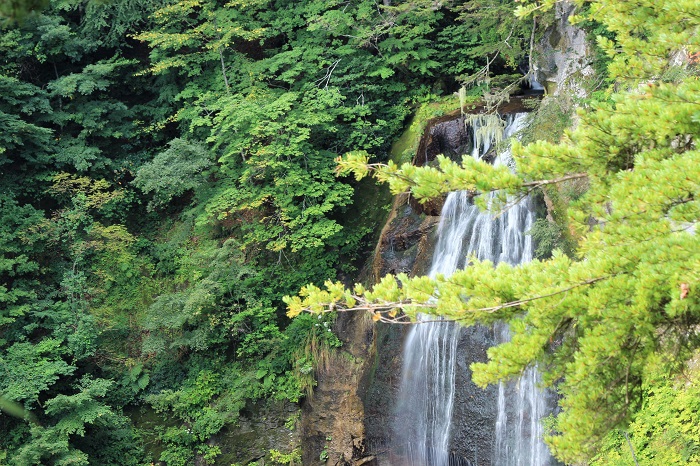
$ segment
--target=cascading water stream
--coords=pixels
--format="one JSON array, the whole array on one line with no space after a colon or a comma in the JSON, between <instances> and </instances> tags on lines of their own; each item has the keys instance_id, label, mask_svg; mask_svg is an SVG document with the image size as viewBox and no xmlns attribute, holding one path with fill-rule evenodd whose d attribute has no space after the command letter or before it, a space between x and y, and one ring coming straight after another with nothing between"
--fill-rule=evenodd
<instances>
[{"instance_id":1,"label":"cascading water stream","mask_svg":"<svg viewBox=\"0 0 700 466\"><path fill-rule=\"evenodd\" d=\"M458 463L450 452L451 429L459 428L453 421L457 351L461 328L457 324L437 321L413 326L407 337L404 349L402 380L398 398L395 431L401 451L401 463L412 466L444 466ZM466 192L449 193L442 210L438 231L438 239L429 275L433 277L439 274L448 276L464 266L467 256L474 255L480 259L517 265L532 259L533 249L531 238L524 234L534 223L535 217L532 200L527 198L512 206L500 216L478 210ZM495 466L525 465L540 466L549 464L549 453L542 441L541 429L538 422L547 407L544 398L537 388L537 373L532 369L517 384L507 384L499 387L495 440L491 457ZM477 120L472 123L473 146L472 157L481 158L494 143L492 131L479 130L481 123ZM526 114L522 113L510 117L504 130L504 138L510 137L521 128ZM514 167L510 151L506 150L496 157L493 164ZM502 342L508 338L508 330L504 325L496 329Z\"/></svg>"},{"instance_id":2,"label":"cascading water stream","mask_svg":"<svg viewBox=\"0 0 700 466\"><path fill-rule=\"evenodd\" d=\"M539 421L547 411L546 395L537 388L540 380L539 374L535 368L528 368L518 381L499 384L498 401L498 415L496 425L496 442L494 454L494 465L512 466L547 465L553 461L548 449L542 440L543 436L543 429ZM500 325L500 341L505 341L510 337L506 325Z\"/></svg>"}]
</instances>

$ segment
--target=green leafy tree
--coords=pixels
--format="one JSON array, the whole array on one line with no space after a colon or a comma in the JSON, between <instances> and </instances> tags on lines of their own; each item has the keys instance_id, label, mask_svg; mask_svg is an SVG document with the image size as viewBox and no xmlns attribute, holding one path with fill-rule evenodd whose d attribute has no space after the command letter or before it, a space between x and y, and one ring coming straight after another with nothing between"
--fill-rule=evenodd
<instances>
[{"instance_id":1,"label":"green leafy tree","mask_svg":"<svg viewBox=\"0 0 700 466\"><path fill-rule=\"evenodd\" d=\"M93 435L114 443L118 436L105 434L101 430L111 430L118 426L124 428L125 420L123 416L117 413L109 406L102 401L113 382L103 379L92 379L84 376L76 385L77 393L72 395L58 395L46 401L44 413L47 417L43 425L33 425L30 430L30 439L16 452L11 464L22 465L42 465L46 464L65 465L85 465L98 463L108 465L133 465L142 464L139 460L140 453L135 445L128 443L135 438L121 438L121 445L105 444L96 449L97 444L80 449L75 446L71 438L82 438ZM104 452L99 450L105 446Z\"/></svg>"},{"instance_id":2,"label":"green leafy tree","mask_svg":"<svg viewBox=\"0 0 700 466\"><path fill-rule=\"evenodd\" d=\"M48 0L10 0L10 1L3 3L0 9L0 25L4 24L10 24L17 21L22 21L31 13L42 9L46 7L48 3Z\"/></svg>"},{"instance_id":3,"label":"green leafy tree","mask_svg":"<svg viewBox=\"0 0 700 466\"><path fill-rule=\"evenodd\" d=\"M206 172L212 165L212 157L206 147L201 144L189 142L181 139L175 139L169 143L168 149L156 155L151 161L144 164L139 168L132 183L146 193L153 193L153 199L148 203L150 209L167 204L175 198L184 194L202 185L206 180Z\"/></svg>"},{"instance_id":4,"label":"green leafy tree","mask_svg":"<svg viewBox=\"0 0 700 466\"><path fill-rule=\"evenodd\" d=\"M1 445L11 451L12 464L136 464L142 454L126 419L110 404L107 394L114 381L81 375L97 351L100 340L99 322L90 311L90 294L95 295L95 288L114 279L109 266L102 261L105 251L116 246L126 237L118 225L104 226L94 220L101 208L119 196L104 180L95 181L62 173L55 177L51 191L64 208L56 211L53 219L49 220L28 206L22 209L11 203L4 205L10 212L30 214L31 222L21 227L14 233L27 240L22 244L25 262L29 256L48 271L34 277L31 294L18 295L28 300L23 304L17 297L14 304L22 306L23 312L13 312L10 305L10 319L4 320L3 333L6 338L0 358L0 369L3 373L0 391L5 399L23 404L32 423L14 421L2 427L13 433ZM41 241L54 255L48 266L40 253L25 245L32 245L31 237ZM90 441L83 440L86 436L106 439L114 446L103 451ZM22 266L9 268L12 273L21 272L15 285L22 284ZM6 253L12 258L12 240ZM25 266L29 272L39 269Z\"/></svg>"},{"instance_id":5,"label":"green leafy tree","mask_svg":"<svg viewBox=\"0 0 700 466\"><path fill-rule=\"evenodd\" d=\"M333 90L313 90L301 95L289 92L278 94L261 92L244 100L236 100L227 104L239 108L237 113L222 115L216 136L218 141L225 142L224 153L221 159L223 175L234 180L233 185L222 191L215 205L226 215L242 216L246 212L258 221L252 222L246 221L241 224L249 238L273 251L288 249L294 252L307 248L318 248L337 239L342 227L333 219L328 218L330 212L351 202L352 188L335 180L333 153L315 148L311 142L331 135L335 109L342 101L341 95Z\"/></svg>"},{"instance_id":6,"label":"green leafy tree","mask_svg":"<svg viewBox=\"0 0 700 466\"><path fill-rule=\"evenodd\" d=\"M700 394L698 390L696 369L691 365L681 376L673 378L662 377L645 384L645 402L625 432L617 430L611 432L602 444L600 452L590 463L596 465L630 465L640 464L651 465L667 465L674 464L695 465L700 464L700 423L698 417L700 410Z\"/></svg>"},{"instance_id":7,"label":"green leafy tree","mask_svg":"<svg viewBox=\"0 0 700 466\"><path fill-rule=\"evenodd\" d=\"M37 295L38 275L40 266L35 257L27 253L27 245L32 245L41 239L41 235L37 235L33 230L35 225L43 219L41 212L29 206L21 206L10 196L1 196L0 201L0 232L2 239L0 249L2 255L0 261L0 300L2 311L0 315L0 343L5 344L8 336L5 332L13 332L8 328L15 320L29 312L32 304Z\"/></svg>"}]
</instances>

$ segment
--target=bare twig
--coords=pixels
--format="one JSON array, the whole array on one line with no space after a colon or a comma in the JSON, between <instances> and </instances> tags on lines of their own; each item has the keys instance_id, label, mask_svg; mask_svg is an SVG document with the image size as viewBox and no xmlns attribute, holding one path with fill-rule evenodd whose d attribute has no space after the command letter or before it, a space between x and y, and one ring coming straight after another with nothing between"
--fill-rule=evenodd
<instances>
[{"instance_id":1,"label":"bare twig","mask_svg":"<svg viewBox=\"0 0 700 466\"><path fill-rule=\"evenodd\" d=\"M330 84L330 80L335 69L342 59L338 59L326 68L326 75L323 77L315 81L319 87L323 84L324 89L327 89L329 84Z\"/></svg>"}]
</instances>

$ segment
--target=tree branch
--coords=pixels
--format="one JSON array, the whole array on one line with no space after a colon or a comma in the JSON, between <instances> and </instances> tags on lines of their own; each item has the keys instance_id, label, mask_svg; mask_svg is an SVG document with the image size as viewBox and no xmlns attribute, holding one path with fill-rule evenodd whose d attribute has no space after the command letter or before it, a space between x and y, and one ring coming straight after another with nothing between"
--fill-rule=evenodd
<instances>
[{"instance_id":1,"label":"tree branch","mask_svg":"<svg viewBox=\"0 0 700 466\"><path fill-rule=\"evenodd\" d=\"M521 188L528 188L526 195L536 188L548 185L561 183L569 180L587 178L588 174L584 172L581 172L550 179L525 182L521 184ZM387 176L396 178L406 182L412 186L416 186L418 184L414 180L397 172L395 173L387 174ZM387 164L379 163L373 163L371 164L364 164L368 171L378 172L389 167ZM495 187L488 190L483 191L483 193L494 192L504 188ZM473 196L479 195L480 193L474 191Z\"/></svg>"},{"instance_id":2,"label":"tree branch","mask_svg":"<svg viewBox=\"0 0 700 466\"><path fill-rule=\"evenodd\" d=\"M346 307L337 307L338 303L329 303L326 309L319 312L324 313L336 311L341 312L367 311L373 314L373 320L386 323L410 325L437 322L444 323L459 322L467 318L456 318L448 319L444 318L416 321L410 321L406 315L394 316L381 314L387 313L408 307L415 308L433 309L437 307L437 303L431 302L415 302L409 299L391 302L370 303L362 296L353 295L352 298L357 302L362 303L358 306ZM550 293L508 302L493 306L467 310L472 313L493 313L505 309L517 307L539 300L559 295L580 287L590 285L613 277L619 274L612 274L583 281L572 285L566 288ZM306 307L303 311L314 313L319 313Z\"/></svg>"}]
</instances>

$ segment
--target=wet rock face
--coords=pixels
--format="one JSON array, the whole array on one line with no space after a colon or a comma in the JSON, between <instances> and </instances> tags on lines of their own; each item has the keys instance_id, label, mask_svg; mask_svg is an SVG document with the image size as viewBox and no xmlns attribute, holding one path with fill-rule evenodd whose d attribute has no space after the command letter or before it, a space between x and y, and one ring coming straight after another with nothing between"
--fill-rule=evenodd
<instances>
[{"instance_id":1,"label":"wet rock face","mask_svg":"<svg viewBox=\"0 0 700 466\"><path fill-rule=\"evenodd\" d=\"M495 443L495 429L497 414L497 408L498 386L492 386L482 389L475 385L471 380L470 364L474 362L487 362L486 348L497 344L493 329L481 326L475 326L462 329L457 349L457 373L455 383L455 404L452 419L452 427L450 447L455 456L476 465L487 466L492 464L491 452Z\"/></svg>"},{"instance_id":2,"label":"wet rock face","mask_svg":"<svg viewBox=\"0 0 700 466\"><path fill-rule=\"evenodd\" d=\"M437 155L442 154L456 161L461 160L463 154L469 152L473 143L465 125L464 117L458 115L449 114L435 120L429 124L424 135L414 160L414 165L423 165L428 164L435 159Z\"/></svg>"},{"instance_id":3,"label":"wet rock face","mask_svg":"<svg viewBox=\"0 0 700 466\"><path fill-rule=\"evenodd\" d=\"M343 347L335 354L327 370L319 370L318 383L313 396L304 403L302 421L303 465L379 465L375 453L385 441L389 432L388 423L392 415L394 395L401 378L401 353L405 327L397 325L374 327L362 313L341 313L334 329L343 342ZM425 273L430 264L433 242L430 237L439 219L415 212L408 203L407 196L399 196L395 201L390 218L381 235L372 270L373 280L390 273Z\"/></svg>"},{"instance_id":4,"label":"wet rock face","mask_svg":"<svg viewBox=\"0 0 700 466\"><path fill-rule=\"evenodd\" d=\"M381 324L376 326L375 331L376 347L380 349L374 352L373 362L362 383L361 391L365 409L366 450L378 458L381 465L392 443L392 432L394 421L394 406L397 399L398 388L401 381L403 343L407 327L400 325Z\"/></svg>"},{"instance_id":5,"label":"wet rock face","mask_svg":"<svg viewBox=\"0 0 700 466\"><path fill-rule=\"evenodd\" d=\"M358 393L361 377L366 371L366 359L372 344L372 327L365 322L366 316L359 313L341 313L336 322L335 331L343 342L343 347L331 355L326 367L319 368L317 379L318 384L312 397L304 402L301 427L302 443L302 460L304 465L354 465L368 456L365 452L364 405Z\"/></svg>"},{"instance_id":6,"label":"wet rock face","mask_svg":"<svg viewBox=\"0 0 700 466\"><path fill-rule=\"evenodd\" d=\"M240 419L237 427L224 430L213 438L214 443L221 447L221 454L217 459L217 464L226 465L236 463L247 464L266 457L273 448L283 452L290 452L300 444L300 440L298 432L288 429L285 425L289 419L299 414L299 407L295 404L288 402L276 402L272 401L261 405L253 404L246 409ZM198 458L204 464L203 458Z\"/></svg>"},{"instance_id":7,"label":"wet rock face","mask_svg":"<svg viewBox=\"0 0 700 466\"><path fill-rule=\"evenodd\" d=\"M363 401L365 412L364 422L365 430L365 453L373 465L387 465L387 454L392 443L391 435L394 419L394 407L401 379L403 344L408 326L380 324L374 327L374 343L366 369L358 391ZM382 233L375 257L373 269L374 282L387 274L407 273L412 276L426 274L431 263L435 242L434 233L440 217L428 216L413 208L412 204L405 195L396 198L390 218Z\"/></svg>"},{"instance_id":8,"label":"wet rock face","mask_svg":"<svg viewBox=\"0 0 700 466\"><path fill-rule=\"evenodd\" d=\"M576 10L573 4L566 2L558 2L555 7L555 23L546 30L544 35L536 46L533 66L536 80L543 84L548 94L555 95L562 93L583 98L587 96L586 80L594 74L590 52L585 32L581 29L569 23L568 18Z\"/></svg>"},{"instance_id":9,"label":"wet rock face","mask_svg":"<svg viewBox=\"0 0 700 466\"><path fill-rule=\"evenodd\" d=\"M469 133L466 128L464 117L457 113L451 113L430 121L421 139L416 155L413 160L413 165L428 165L436 159L437 155L442 154L456 161L461 161L462 155L470 151L473 142ZM410 197L409 203L415 212L422 213L429 216L439 216L444 201L444 197L421 203Z\"/></svg>"},{"instance_id":10,"label":"wet rock face","mask_svg":"<svg viewBox=\"0 0 700 466\"><path fill-rule=\"evenodd\" d=\"M470 465L491 466L496 424L498 387L493 385L481 390L471 380L470 363L487 361L485 349L497 343L492 328L477 326L462 329L457 348L457 364L458 370L455 382L456 390L450 444L450 464L466 466ZM393 435L397 394L401 381L403 343L407 328L403 326L381 325L376 328L376 339L377 349L374 365L363 382L363 400L365 408L366 452L377 456L377 465L394 466L395 462L392 457Z\"/></svg>"},{"instance_id":11,"label":"wet rock face","mask_svg":"<svg viewBox=\"0 0 700 466\"><path fill-rule=\"evenodd\" d=\"M365 411L366 454L377 458L373 461L378 465L392 465L391 454L397 395L401 381L403 346L408 327L397 325L377 325L375 329L375 348L372 359L360 388ZM427 274L430 268L436 240L435 233L444 198L421 204L404 195L396 198L392 213L382 233L375 259L373 273L375 281L387 274L407 273L412 276ZM414 164L421 165L433 162L439 153L458 161L462 159L462 154L469 152L473 143L464 123L464 119L458 112L438 118L429 123L421 140ZM460 446L459 453L470 454L471 450ZM463 337L465 347L469 346L467 338ZM465 359L462 364L467 366L471 361ZM491 438L487 436L483 441L488 442ZM464 438L463 443L471 441Z\"/></svg>"},{"instance_id":12,"label":"wet rock face","mask_svg":"<svg viewBox=\"0 0 700 466\"><path fill-rule=\"evenodd\" d=\"M419 273L428 266L432 255L432 242L429 238L440 218L417 214L405 197L397 199L390 220L382 233L373 269L373 277L375 282L387 274L407 273L413 275Z\"/></svg>"}]
</instances>

